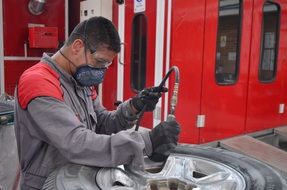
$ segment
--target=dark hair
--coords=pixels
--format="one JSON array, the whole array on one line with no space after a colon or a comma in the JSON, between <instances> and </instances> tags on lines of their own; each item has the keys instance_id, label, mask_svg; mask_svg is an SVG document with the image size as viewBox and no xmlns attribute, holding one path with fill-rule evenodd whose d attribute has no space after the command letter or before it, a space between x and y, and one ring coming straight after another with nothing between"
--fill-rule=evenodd
<instances>
[{"instance_id":1,"label":"dark hair","mask_svg":"<svg viewBox=\"0 0 287 190\"><path fill-rule=\"evenodd\" d=\"M115 27L111 21L103 17L93 17L80 23L76 26L68 38L65 44L67 45L71 45L76 39L80 39L84 41L88 49L93 50L103 47L105 47L117 53L120 52L120 47L121 49L119 35Z\"/></svg>"}]
</instances>

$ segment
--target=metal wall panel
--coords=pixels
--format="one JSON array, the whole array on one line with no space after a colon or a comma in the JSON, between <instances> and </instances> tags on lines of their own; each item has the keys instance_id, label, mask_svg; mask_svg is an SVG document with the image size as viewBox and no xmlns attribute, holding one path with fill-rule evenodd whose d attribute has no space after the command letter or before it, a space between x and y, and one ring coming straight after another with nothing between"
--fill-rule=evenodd
<instances>
[{"instance_id":1,"label":"metal wall panel","mask_svg":"<svg viewBox=\"0 0 287 190\"><path fill-rule=\"evenodd\" d=\"M206 5L205 41L204 50L203 76L202 79L203 82L202 87L201 114L206 116L205 128L200 129L200 143L204 143L241 134L244 133L246 109L247 89L249 60L250 40L251 23L252 1L248 0L242 1L242 6L244 10L241 17L242 21L242 25L240 29L241 39L239 42L240 46L239 69L239 75L237 80L235 83L228 85L221 85L216 82L215 73L216 55L216 48L219 10L219 1L215 0L207 0Z\"/></svg>"},{"instance_id":2,"label":"metal wall panel","mask_svg":"<svg viewBox=\"0 0 287 190\"><path fill-rule=\"evenodd\" d=\"M64 8L65 4L64 0L51 1L47 1L45 5L44 12L40 15L33 15L29 12L28 7L28 0L4 0L3 3L4 30L4 56L24 56L24 42L28 43L28 23L41 24L48 26L58 27L59 31L59 41L63 42L65 39L64 33L65 35L65 10ZM42 56L43 50L50 51L54 51L56 50L42 49L28 49L28 56Z\"/></svg>"},{"instance_id":3,"label":"metal wall panel","mask_svg":"<svg viewBox=\"0 0 287 190\"><path fill-rule=\"evenodd\" d=\"M28 24L44 24L45 26L49 26L58 27L58 38L60 43L63 43L65 39L65 0L51 1L47 1L44 8L44 12L40 15L34 15L29 12L28 7L28 0L3 0L3 18L4 46L5 84L9 85L5 87L5 91L12 95L14 91L15 83L18 79L24 68L26 69L28 65L31 66L35 61L39 60L43 52L50 52L52 53L56 51L56 49L29 48L28 43ZM12 66L9 65L10 62L6 60L13 60L13 63L19 63ZM24 44L28 44L26 50ZM27 64L27 65L19 65L22 64ZM15 74L15 69L17 71Z\"/></svg>"},{"instance_id":4,"label":"metal wall panel","mask_svg":"<svg viewBox=\"0 0 287 190\"><path fill-rule=\"evenodd\" d=\"M125 39L124 44L125 48L124 63L124 100L125 100L136 95L136 92L131 89L131 82L130 78L131 72L131 62L132 40L132 22L135 15L134 10L134 0L126 0L125 3ZM154 84L154 72L155 66L154 68L155 56L155 48L156 16L156 1L146 1L146 9L143 13L147 18L147 50L146 59L147 67L146 69L147 73L146 78L146 87L153 86ZM142 126L150 128L153 126L152 119L152 112L145 113L141 123L141 127Z\"/></svg>"},{"instance_id":5,"label":"metal wall panel","mask_svg":"<svg viewBox=\"0 0 287 190\"><path fill-rule=\"evenodd\" d=\"M284 27L286 31L286 21L284 24L281 19L280 25L281 35L279 36L280 44L278 51L279 53L279 58L277 61L277 71L274 80L267 82L263 82L259 80L258 73L260 65L261 59L261 48L263 29L263 8L265 1L263 0L254 0L254 6L252 28L252 36L250 56L250 68L248 92L246 132L252 132L265 129L272 128L284 123L286 126L286 121L281 123L280 119L283 115L279 113L279 105L282 103L287 103L282 101L282 94L285 98L284 92L287 87L286 84L287 73L286 68L286 62L282 56L286 50L284 50L284 45L286 48L286 38L282 32L284 32ZM284 16L286 17L286 4L281 1L277 1L279 6L284 5L282 10L285 14L281 14L281 18L285 19ZM282 84L285 80L285 85Z\"/></svg>"},{"instance_id":6,"label":"metal wall panel","mask_svg":"<svg viewBox=\"0 0 287 190\"><path fill-rule=\"evenodd\" d=\"M279 2L281 7L280 27L281 29L279 35L280 35L279 48L278 61L281 63L283 72L283 80L281 84L281 88L283 89L282 95L281 93L282 102L285 104L284 113L280 115L280 125L286 125L287 123L287 75L286 77L287 69L287 4L285 0L281 0L277 2Z\"/></svg>"},{"instance_id":7,"label":"metal wall panel","mask_svg":"<svg viewBox=\"0 0 287 190\"><path fill-rule=\"evenodd\" d=\"M5 61L5 66L4 64L5 72L5 85L6 93L11 94L9 95L14 95L14 90L19 78L23 72L24 71L30 67L37 63L37 61L24 61L18 60L20 61Z\"/></svg>"},{"instance_id":8,"label":"metal wall panel","mask_svg":"<svg viewBox=\"0 0 287 190\"><path fill-rule=\"evenodd\" d=\"M196 126L196 119L200 112L201 87L202 83L202 74L203 52L204 25L205 11L205 1L189 1L173 0L172 9L171 43L171 55L170 64L178 66L180 73L180 81L178 98L178 105L176 109L176 117L181 126L180 142L187 143L199 143L199 130ZM170 83L172 88L173 83L172 80Z\"/></svg>"}]
</instances>

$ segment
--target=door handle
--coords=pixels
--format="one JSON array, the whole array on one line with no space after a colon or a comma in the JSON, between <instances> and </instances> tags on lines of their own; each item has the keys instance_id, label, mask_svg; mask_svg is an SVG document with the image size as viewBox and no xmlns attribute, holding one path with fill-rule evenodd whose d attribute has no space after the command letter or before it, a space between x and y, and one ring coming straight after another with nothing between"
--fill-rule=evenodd
<instances>
[{"instance_id":1,"label":"door handle","mask_svg":"<svg viewBox=\"0 0 287 190\"><path fill-rule=\"evenodd\" d=\"M119 63L122 65L124 65L124 49L125 45L124 47L124 42L121 42L121 50L119 54Z\"/></svg>"}]
</instances>

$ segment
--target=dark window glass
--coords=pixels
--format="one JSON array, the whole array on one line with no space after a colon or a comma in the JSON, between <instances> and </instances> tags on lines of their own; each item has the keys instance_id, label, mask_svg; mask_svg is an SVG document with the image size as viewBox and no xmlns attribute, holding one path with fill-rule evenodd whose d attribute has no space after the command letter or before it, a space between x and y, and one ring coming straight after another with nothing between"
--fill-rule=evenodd
<instances>
[{"instance_id":1,"label":"dark window glass","mask_svg":"<svg viewBox=\"0 0 287 190\"><path fill-rule=\"evenodd\" d=\"M263 12L263 27L261 47L261 61L259 71L259 80L263 82L265 82L272 81L274 78L276 73L277 63L277 53L279 24L279 20L280 10L278 5L274 3L268 2L267 1L264 5Z\"/></svg>"},{"instance_id":2,"label":"dark window glass","mask_svg":"<svg viewBox=\"0 0 287 190\"><path fill-rule=\"evenodd\" d=\"M239 57L240 43L241 9L241 4L242 4L240 0L219 0L219 12L218 23L217 40L216 63L215 73L216 83L224 85L236 83L235 82L237 79L239 68Z\"/></svg>"},{"instance_id":3,"label":"dark window glass","mask_svg":"<svg viewBox=\"0 0 287 190\"><path fill-rule=\"evenodd\" d=\"M147 49L146 51L147 45L147 19L145 15L143 14L139 14L134 17L133 22L132 40L131 59L131 88L136 92L141 90L145 88L146 82L146 55Z\"/></svg>"}]
</instances>

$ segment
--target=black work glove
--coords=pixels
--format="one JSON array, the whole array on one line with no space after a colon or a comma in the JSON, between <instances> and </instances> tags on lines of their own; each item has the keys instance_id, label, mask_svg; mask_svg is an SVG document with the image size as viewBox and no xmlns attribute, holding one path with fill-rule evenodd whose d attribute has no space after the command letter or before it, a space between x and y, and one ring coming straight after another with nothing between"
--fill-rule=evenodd
<instances>
[{"instance_id":1,"label":"black work glove","mask_svg":"<svg viewBox=\"0 0 287 190\"><path fill-rule=\"evenodd\" d=\"M162 93L167 92L168 89L165 87L150 87L152 88L148 88L144 89L138 93L135 97L132 98L132 104L137 111L141 111L146 104L146 108L145 111L152 111L154 110L157 103L162 94Z\"/></svg>"},{"instance_id":2,"label":"black work glove","mask_svg":"<svg viewBox=\"0 0 287 190\"><path fill-rule=\"evenodd\" d=\"M176 147L178 140L178 136L180 132L180 127L178 123L177 123L175 119L174 119L170 121L166 121L162 122L152 129L150 133L150 137L152 144L153 148L153 152L151 156L149 156L150 159L156 162L160 162L166 160L170 153L170 151Z\"/></svg>"}]
</instances>

